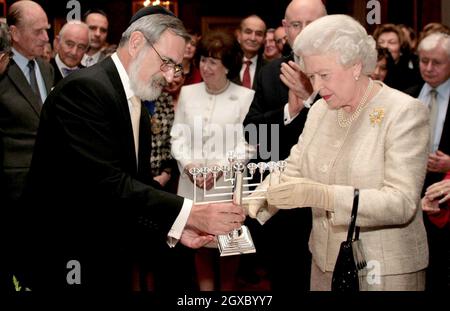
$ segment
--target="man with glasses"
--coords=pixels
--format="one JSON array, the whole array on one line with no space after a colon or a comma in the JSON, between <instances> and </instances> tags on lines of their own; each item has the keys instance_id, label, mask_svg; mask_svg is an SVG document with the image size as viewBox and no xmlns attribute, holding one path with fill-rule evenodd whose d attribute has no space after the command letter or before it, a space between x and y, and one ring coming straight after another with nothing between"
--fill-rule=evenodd
<instances>
[{"instance_id":1,"label":"man with glasses","mask_svg":"<svg viewBox=\"0 0 450 311\"><path fill-rule=\"evenodd\" d=\"M296 144L303 129L308 110L303 103L308 102L312 91L311 85L307 78L301 73L299 67L294 61L294 55L274 60L262 68L257 78L257 86L255 96L243 125L254 124L258 130L259 125L269 125L265 141L258 141L259 155L258 161L275 161L285 159L289 154L291 147ZM273 290L302 291L309 289L310 254L308 248L308 242L311 225L311 209L293 209L291 210L281 210L262 227L262 235L261 239L263 246L259 247L260 253L267 254L267 262ZM318 18L326 15L326 10L321 0L292 0L286 9L285 16L282 22L286 32L288 42L292 46L296 37L306 25ZM271 132L271 127L279 131L273 143L270 138L277 133ZM296 241L293 251L292 241ZM266 151L270 151L269 158ZM258 132L258 137L262 136Z\"/></svg>"},{"instance_id":2,"label":"man with glasses","mask_svg":"<svg viewBox=\"0 0 450 311\"><path fill-rule=\"evenodd\" d=\"M181 21L161 6L149 6L138 11L123 34L116 53L96 65L70 75L61 81L50 94L44 106L25 199L27 212L33 216L25 231L34 254L25 257L33 261L31 289L92 289L131 290L132 264L142 256L158 256L161 245L174 247L178 241L191 248L198 248L212 241L217 234L225 234L240 226L245 217L242 208L231 203L208 205L193 205L192 201L160 190L151 173L150 162L151 134L148 113L140 100L155 100L159 95L163 87L181 73L181 67L187 35ZM31 202L37 202L42 208L34 209Z\"/></svg>"},{"instance_id":3,"label":"man with glasses","mask_svg":"<svg viewBox=\"0 0 450 311\"><path fill-rule=\"evenodd\" d=\"M89 45L89 30L87 25L82 22L74 20L75 21L70 21L63 26L54 41L54 46L58 52L55 57L50 62L53 66L55 70L54 84L56 85L58 82L71 73L79 69L85 67L80 63Z\"/></svg>"}]
</instances>

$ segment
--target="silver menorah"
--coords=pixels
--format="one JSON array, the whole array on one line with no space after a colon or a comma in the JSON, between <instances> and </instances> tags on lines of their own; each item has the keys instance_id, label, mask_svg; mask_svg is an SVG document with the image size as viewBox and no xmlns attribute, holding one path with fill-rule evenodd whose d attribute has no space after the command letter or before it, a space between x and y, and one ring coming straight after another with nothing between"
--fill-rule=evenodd
<instances>
[{"instance_id":1,"label":"silver menorah","mask_svg":"<svg viewBox=\"0 0 450 311\"><path fill-rule=\"evenodd\" d=\"M250 198L249 195L255 193L264 193L267 189L260 189L250 190L251 187L257 187L262 183L264 173L267 169L270 173L269 187L272 182L272 177L274 172L279 172L278 177L278 183L280 177L286 166L286 161L249 163L246 166L242 156L241 158L233 152L227 153L228 165L208 167L195 167L190 169L189 172L193 177L194 184L193 189L193 198L194 204L205 204L231 202L237 205L242 205L243 201L249 200L266 199L262 196L255 195ZM255 253L256 251L252 238L248 229L244 224L238 229L234 230L228 234L218 236L218 245L221 256L237 255L251 253ZM199 176L203 176L203 202L197 202L197 192L196 181ZM220 191L215 193L207 193L206 186L206 178L208 174L213 174L214 183L212 189ZM260 174L260 182L248 183L253 179L254 175L258 170ZM219 186L216 181L221 172L225 185ZM217 200L208 200L208 198L213 198ZM216 199L226 197L225 199Z\"/></svg>"}]
</instances>

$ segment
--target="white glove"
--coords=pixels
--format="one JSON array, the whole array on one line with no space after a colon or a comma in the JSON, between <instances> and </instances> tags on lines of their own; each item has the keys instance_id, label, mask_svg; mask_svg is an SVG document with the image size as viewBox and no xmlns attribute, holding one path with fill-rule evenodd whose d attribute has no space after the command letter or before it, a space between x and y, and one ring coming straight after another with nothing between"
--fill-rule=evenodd
<instances>
[{"instance_id":1,"label":"white glove","mask_svg":"<svg viewBox=\"0 0 450 311\"><path fill-rule=\"evenodd\" d=\"M243 202L243 206L246 213L252 218L253 218L257 219L260 224L262 225L266 222L274 215L278 212L278 209L273 206L267 204L267 201L263 199L251 199Z\"/></svg>"},{"instance_id":2,"label":"white glove","mask_svg":"<svg viewBox=\"0 0 450 311\"><path fill-rule=\"evenodd\" d=\"M333 211L334 190L332 186L322 184L313 181L307 178L297 178L294 180L269 187L266 195L268 204L275 206L280 209L290 209L300 207L309 207L322 208L329 211Z\"/></svg>"}]
</instances>

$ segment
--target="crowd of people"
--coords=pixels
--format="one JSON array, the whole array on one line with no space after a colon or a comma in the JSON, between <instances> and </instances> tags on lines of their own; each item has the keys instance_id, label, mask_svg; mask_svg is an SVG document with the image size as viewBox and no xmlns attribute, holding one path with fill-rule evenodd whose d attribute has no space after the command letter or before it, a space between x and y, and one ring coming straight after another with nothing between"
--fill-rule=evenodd
<instances>
[{"instance_id":1,"label":"crowd of people","mask_svg":"<svg viewBox=\"0 0 450 311\"><path fill-rule=\"evenodd\" d=\"M186 29L180 19L161 6L148 6L135 13L117 45L107 42L110 17L100 9L89 9L80 20L67 21L49 44L47 14L37 2L22 0L10 5L5 23L0 22L0 241L9 255L0 260L0 290L70 288L171 291L180 290L222 291L255 289L264 278L269 284L263 290L284 291L329 291L340 243L345 240L356 188L359 192L358 224L367 262L377 263L361 271L361 291L441 291L450 289L450 122L447 117L450 94L450 28L437 22L426 25L418 35L408 25L380 24L371 35L350 15L328 15L322 0L291 0L278 27L268 28L260 16L252 14L242 19L235 33L217 29L204 33ZM199 204L225 184L221 172L212 174L213 168L228 166L229 151L246 155L244 164L286 160L287 167L275 185L271 176L255 174L253 182L263 178L264 200L257 191L241 206L226 202ZM245 225L249 227L258 253L251 255L219 257L217 237ZM208 166L211 170L194 178L192 172ZM256 140L249 136L248 127L256 130ZM71 269L69 262L77 262L82 270Z\"/></svg>"}]
</instances>

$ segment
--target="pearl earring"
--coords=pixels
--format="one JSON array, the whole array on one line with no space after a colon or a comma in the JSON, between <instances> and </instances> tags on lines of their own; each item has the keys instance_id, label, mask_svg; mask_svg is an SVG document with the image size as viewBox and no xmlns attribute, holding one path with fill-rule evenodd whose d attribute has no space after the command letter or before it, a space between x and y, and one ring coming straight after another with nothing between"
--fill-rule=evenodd
<instances>
[{"instance_id":1,"label":"pearl earring","mask_svg":"<svg viewBox=\"0 0 450 311\"><path fill-rule=\"evenodd\" d=\"M359 76L354 76L355 81L358 81L359 80Z\"/></svg>"}]
</instances>

